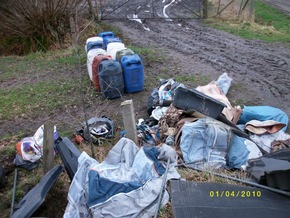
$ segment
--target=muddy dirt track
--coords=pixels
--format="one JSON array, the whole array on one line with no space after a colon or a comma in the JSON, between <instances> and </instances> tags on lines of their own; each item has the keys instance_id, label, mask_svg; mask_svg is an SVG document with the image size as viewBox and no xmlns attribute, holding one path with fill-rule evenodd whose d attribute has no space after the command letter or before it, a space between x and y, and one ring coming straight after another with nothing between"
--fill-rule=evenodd
<instances>
[{"instance_id":1,"label":"muddy dirt track","mask_svg":"<svg viewBox=\"0 0 290 218\"><path fill-rule=\"evenodd\" d=\"M207 27L199 20L195 19L173 20L158 19L158 20L147 19L143 24L133 21L106 21L120 28L125 36L131 39L136 45L141 46L155 47L166 53L171 59L168 63L164 63L165 68L171 66L174 71L168 76L181 74L190 75L204 75L216 80L223 72L227 72L233 79L233 88L229 90L228 97L233 102L242 102L246 105L267 105L277 107L281 109L290 115L290 52L289 45L284 45L276 43L267 43L257 40L246 40L236 36L217 30ZM145 24L150 31L144 29Z\"/></svg>"}]
</instances>

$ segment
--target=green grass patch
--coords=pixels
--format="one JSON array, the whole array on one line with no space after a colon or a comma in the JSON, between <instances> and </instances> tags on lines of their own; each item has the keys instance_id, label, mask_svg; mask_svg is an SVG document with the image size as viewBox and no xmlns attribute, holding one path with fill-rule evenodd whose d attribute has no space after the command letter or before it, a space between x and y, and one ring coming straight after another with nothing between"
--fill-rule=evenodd
<instances>
[{"instance_id":1,"label":"green grass patch","mask_svg":"<svg viewBox=\"0 0 290 218\"><path fill-rule=\"evenodd\" d=\"M258 1L255 1L255 22L262 25L268 26L272 26L277 30L281 32L289 33L290 35L290 17L276 9L271 7L266 4L262 3L260 0L256 0Z\"/></svg>"},{"instance_id":2,"label":"green grass patch","mask_svg":"<svg viewBox=\"0 0 290 218\"><path fill-rule=\"evenodd\" d=\"M4 82L7 81L12 84L14 83L14 79L17 79L17 85L2 86L0 89L0 100L1 104L0 111L0 119L7 120L16 119L20 117L26 118L28 117L32 118L44 114L49 115L55 113L55 110L64 107L77 105L80 100L80 93L79 91L82 84L80 84L79 77L69 77L65 74L82 64L86 63L86 57L83 51L83 48L45 52L37 52L24 56L9 56L0 58L1 71L0 78L0 82ZM82 80L85 87L90 85L88 77ZM35 75L37 79L34 81L33 79ZM42 76L46 78L42 79L41 80ZM52 75L49 77L46 75Z\"/></svg>"},{"instance_id":3,"label":"green grass patch","mask_svg":"<svg viewBox=\"0 0 290 218\"><path fill-rule=\"evenodd\" d=\"M151 48L139 47L131 45L127 46L137 54L140 55L145 65L156 63L162 63L164 61L164 57L155 49Z\"/></svg>"},{"instance_id":4,"label":"green grass patch","mask_svg":"<svg viewBox=\"0 0 290 218\"><path fill-rule=\"evenodd\" d=\"M193 75L176 75L174 79L178 82L183 83L187 85L196 86L202 86L207 84L212 81L210 79L208 76L202 75L202 72L199 76Z\"/></svg>"},{"instance_id":5,"label":"green grass patch","mask_svg":"<svg viewBox=\"0 0 290 218\"><path fill-rule=\"evenodd\" d=\"M245 22L232 21L216 20L210 19L205 22L210 26L242 37L248 39L258 39L269 42L290 42L290 17L274 8L267 5L258 0L259 1L255 1L255 23Z\"/></svg>"},{"instance_id":6,"label":"green grass patch","mask_svg":"<svg viewBox=\"0 0 290 218\"><path fill-rule=\"evenodd\" d=\"M75 79L66 80L62 79L62 80L43 81L33 84L26 84L20 87L16 88L12 88L8 90L0 88L0 100L1 104L0 111L0 119L10 119L15 118L24 114L31 116L37 116L38 112L45 111L51 111L64 105L72 105L77 104L77 99L74 98L72 94L74 93L78 93L78 81ZM66 97L70 95L70 98Z\"/></svg>"},{"instance_id":7,"label":"green grass patch","mask_svg":"<svg viewBox=\"0 0 290 218\"><path fill-rule=\"evenodd\" d=\"M81 63L85 63L86 59L86 55L84 51L80 49L70 49L54 51L46 52L37 52L24 56L8 56L0 58L0 67L1 65L0 74L0 82L7 81L5 80L21 77L25 75L34 75L39 73L48 72L59 71L60 69L64 69L69 70L74 68L77 64Z\"/></svg>"}]
</instances>

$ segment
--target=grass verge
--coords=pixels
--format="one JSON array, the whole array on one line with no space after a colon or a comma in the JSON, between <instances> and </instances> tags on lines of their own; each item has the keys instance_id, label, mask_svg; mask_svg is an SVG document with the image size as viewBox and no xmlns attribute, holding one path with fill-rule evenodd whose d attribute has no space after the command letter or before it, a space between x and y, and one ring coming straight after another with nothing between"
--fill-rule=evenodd
<instances>
[{"instance_id":1,"label":"grass verge","mask_svg":"<svg viewBox=\"0 0 290 218\"><path fill-rule=\"evenodd\" d=\"M290 17L276 9L272 7L265 4L258 0L255 0L255 23L234 21L214 20L210 19L205 22L210 26L242 37L248 39L258 39L269 42L285 42L290 43Z\"/></svg>"},{"instance_id":2,"label":"grass verge","mask_svg":"<svg viewBox=\"0 0 290 218\"><path fill-rule=\"evenodd\" d=\"M1 85L0 92L0 116L2 128L11 127L10 131L6 135L0 134L0 162L5 167L6 175L4 179L4 184L0 189L0 209L4 218L9 216L14 172L13 160L15 156L15 146L18 141L25 137L33 135L34 131L22 130L13 127L25 122L27 126L31 126L39 121L52 117L57 117L61 119L66 115L67 110L72 113L68 122L71 123L65 123L66 128L58 128L58 131L61 136L68 136L73 141L73 134L76 130L75 122L80 118L75 115L83 114L82 103L86 108L88 114L94 112L94 115L101 112L100 105L107 115L115 121L114 117L110 117L110 107L119 106L119 100L113 101L103 100L101 94L95 91L87 74L86 61L86 57L83 46L79 48L73 49L71 48L53 51L32 53L25 56L12 56L0 57L0 81ZM47 197L47 202L42 205L49 205L49 208L40 208L36 216L51 216L54 207L59 209L53 213L55 217L62 217L67 202L66 199L68 189L70 182L64 172L54 188ZM29 171L23 169L19 169L19 178L17 182L15 204L32 188L33 188L42 176L42 167ZM132 45L131 48L142 57L144 65L150 66L161 62L161 57L156 50L149 48L142 48ZM96 159L101 162L118 139L118 135L116 132L116 138L109 141L104 140L100 146L95 146ZM79 149L86 152L91 156L90 146L85 143L80 145ZM153 86L152 81L157 80L153 75L150 81L145 80L145 85L149 88ZM99 27L98 31L108 31L109 27ZM117 36L121 38L121 34L114 30ZM60 158L56 156L56 162L60 162ZM57 128L63 124L56 123ZM88 37L93 36L88 33ZM120 128L117 124L115 128Z\"/></svg>"},{"instance_id":3,"label":"grass verge","mask_svg":"<svg viewBox=\"0 0 290 218\"><path fill-rule=\"evenodd\" d=\"M78 94L78 90L77 86L78 82L76 79L65 80L64 78L59 80L43 81L33 84L26 84L20 87L8 89L0 89L0 101L2 102L2 106L0 109L0 119L6 119L10 120L16 118L20 116L37 117L42 111L46 111L50 113L59 108L66 106L72 106L76 105L78 101L74 94ZM68 95L72 95L72 98L67 98Z\"/></svg>"}]
</instances>

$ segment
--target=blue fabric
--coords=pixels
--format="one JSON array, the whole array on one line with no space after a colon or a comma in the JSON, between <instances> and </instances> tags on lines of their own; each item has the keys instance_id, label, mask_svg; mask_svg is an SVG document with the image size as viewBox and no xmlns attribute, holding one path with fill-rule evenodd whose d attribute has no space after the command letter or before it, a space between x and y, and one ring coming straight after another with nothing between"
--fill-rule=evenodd
<instances>
[{"instance_id":1,"label":"blue fabric","mask_svg":"<svg viewBox=\"0 0 290 218\"><path fill-rule=\"evenodd\" d=\"M241 166L246 164L246 161L247 163L249 153L250 153L245 144L245 139L238 136L234 134L232 142L231 142L229 150L226 156L227 164L228 166L232 168L236 168L240 169Z\"/></svg>"},{"instance_id":2,"label":"blue fabric","mask_svg":"<svg viewBox=\"0 0 290 218\"><path fill-rule=\"evenodd\" d=\"M261 121L272 120L286 124L286 126L282 129L285 133L288 127L288 116L281 110L277 108L269 106L245 106L238 122L238 124L245 124L250 121L253 120L257 120Z\"/></svg>"},{"instance_id":3,"label":"blue fabric","mask_svg":"<svg viewBox=\"0 0 290 218\"><path fill-rule=\"evenodd\" d=\"M91 170L88 175L89 177L89 187L88 206L96 205L96 204L104 202L111 197L119 193L127 193L137 189L141 187L142 185L141 183L131 182L119 183L99 176L98 172L93 170Z\"/></svg>"},{"instance_id":4,"label":"blue fabric","mask_svg":"<svg viewBox=\"0 0 290 218\"><path fill-rule=\"evenodd\" d=\"M205 136L205 124L201 119L191 124L187 124L183 125L181 138L180 145L183 156L183 158L186 163L196 161L206 161L205 156L206 155L203 155L208 153L209 149L206 145L206 141L204 140Z\"/></svg>"},{"instance_id":5,"label":"blue fabric","mask_svg":"<svg viewBox=\"0 0 290 218\"><path fill-rule=\"evenodd\" d=\"M180 144L181 150L183 154L184 161L187 163L194 162L207 162L211 164L215 165L219 163L219 165L226 165L225 157L228 146L230 142L231 137L231 133L219 122L212 119L202 118L195 122L185 124L182 128L182 132Z\"/></svg>"},{"instance_id":6,"label":"blue fabric","mask_svg":"<svg viewBox=\"0 0 290 218\"><path fill-rule=\"evenodd\" d=\"M165 173L165 169L162 165L158 160L157 158L160 152L159 152L158 148L154 147L145 147L143 148L144 152L149 159L153 161L154 161L154 167L159 176L161 176Z\"/></svg>"}]
</instances>

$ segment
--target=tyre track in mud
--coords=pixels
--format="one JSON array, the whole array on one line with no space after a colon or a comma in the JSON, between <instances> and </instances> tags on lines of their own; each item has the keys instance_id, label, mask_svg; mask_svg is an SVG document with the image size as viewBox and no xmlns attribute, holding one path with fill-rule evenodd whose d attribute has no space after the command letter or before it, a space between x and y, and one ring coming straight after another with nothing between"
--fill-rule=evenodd
<instances>
[{"instance_id":1,"label":"tyre track in mud","mask_svg":"<svg viewBox=\"0 0 290 218\"><path fill-rule=\"evenodd\" d=\"M248 74L259 78L261 85L265 85L266 84L271 85L272 94L278 97L285 97L289 92L288 88L281 86L281 82L286 83L290 82L285 75L287 75L287 70L289 70L289 65L286 59L279 54L277 55L272 55L273 49L268 52L265 50L264 51L257 53L256 46L244 40L231 39L230 37L226 39L221 35L216 34L211 31L203 31L195 26L191 25L186 26L190 28L182 32L183 37L182 42L178 36L174 35L165 40L172 49L177 49L182 53L189 55L193 54L197 55L199 59L211 64L217 71L225 71L231 74L247 75ZM274 82L268 81L268 77L275 73ZM166 28L166 32L164 35L170 35L172 29ZM277 86L277 78L279 82ZM261 77L262 74L266 75ZM258 45L261 47L264 45Z\"/></svg>"},{"instance_id":2,"label":"tyre track in mud","mask_svg":"<svg viewBox=\"0 0 290 218\"><path fill-rule=\"evenodd\" d=\"M132 21L112 22L112 24L116 24L122 30L124 35L139 45L155 47L165 51L179 63L184 70L182 73L198 74L202 73L213 76L213 80L226 71L233 79L234 83L242 84L245 93L235 93L238 98L247 93L249 101L258 105L269 105L280 108L290 115L290 53L290 49L285 46L278 43L268 43L257 40L248 40L217 30L204 26L200 21L191 19L185 20L174 20L170 21L162 20L148 20L144 22L151 31L145 31L142 27L142 25Z\"/></svg>"}]
</instances>

